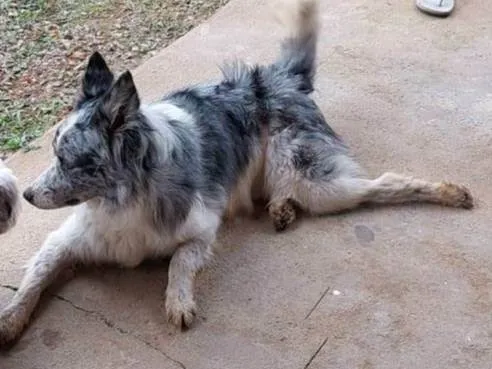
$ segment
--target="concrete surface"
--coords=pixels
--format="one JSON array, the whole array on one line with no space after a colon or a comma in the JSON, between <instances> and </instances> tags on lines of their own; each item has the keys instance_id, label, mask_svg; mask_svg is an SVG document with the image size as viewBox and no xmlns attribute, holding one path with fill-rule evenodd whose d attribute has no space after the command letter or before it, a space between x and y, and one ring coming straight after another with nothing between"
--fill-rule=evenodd
<instances>
[{"instance_id":1,"label":"concrete surface","mask_svg":"<svg viewBox=\"0 0 492 369\"><path fill-rule=\"evenodd\" d=\"M447 179L468 185L478 200L478 207L470 212L429 206L412 206L367 210L321 219L304 219L295 229L277 236L267 221L248 221L225 231L220 240L223 249L214 267L201 274L196 288L200 314L193 329L182 334L168 325L162 308L167 264L146 266L133 270L97 270L78 273L75 279L55 289L44 299L29 330L11 352L0 357L0 369L91 368L304 369L390 369L405 368L490 369L492 365L492 215L490 183L492 176L492 47L492 2L483 0L459 1L452 17L440 20L417 12L413 1L323 0L323 21L316 97L332 125L344 136L362 162L375 175L390 169L434 180ZM275 55L281 31L270 19L264 1L233 0L215 16L134 71L141 92L148 101L173 88L218 76L217 65L236 56L251 61L268 61ZM39 211L25 204L18 228L1 238L0 280L3 285L19 285L22 274L22 266L69 211ZM44 169L51 155L48 135L41 140L42 150L14 156L10 163L24 186ZM6 303L13 291L0 287L0 306Z\"/></svg>"}]
</instances>

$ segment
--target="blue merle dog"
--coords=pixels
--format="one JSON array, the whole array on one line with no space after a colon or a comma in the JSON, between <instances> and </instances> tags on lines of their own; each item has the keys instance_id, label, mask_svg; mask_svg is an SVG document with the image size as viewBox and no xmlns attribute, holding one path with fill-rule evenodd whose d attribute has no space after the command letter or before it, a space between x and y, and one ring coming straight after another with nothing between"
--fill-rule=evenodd
<instances>
[{"instance_id":1,"label":"blue merle dog","mask_svg":"<svg viewBox=\"0 0 492 369\"><path fill-rule=\"evenodd\" d=\"M193 288L195 276L213 256L216 233L224 218L230 218L239 212L252 212L255 197L267 199L269 213L277 230L283 230L293 222L299 209L315 215L334 213L366 203L382 204L412 202L429 202L448 206L470 208L474 204L467 188L448 183L432 183L388 172L377 179L367 179L340 138L328 125L312 97L318 27L318 9L316 0L294 0L285 13L290 34L282 44L280 56L272 65L248 66L240 64L225 68L222 82L182 89L151 105L141 104L131 73L126 71L116 80L100 54L96 53L90 57L82 82L82 92L74 110L59 128L53 142L54 162L24 193L25 199L37 208L50 209L77 205L73 214L54 232L50 234L30 264L16 295L0 316L0 345L15 340L26 326L42 292L63 268L75 263L115 263L133 268L148 257L171 256L166 294L166 310L169 321L178 326L191 326L196 310Z\"/></svg>"}]
</instances>

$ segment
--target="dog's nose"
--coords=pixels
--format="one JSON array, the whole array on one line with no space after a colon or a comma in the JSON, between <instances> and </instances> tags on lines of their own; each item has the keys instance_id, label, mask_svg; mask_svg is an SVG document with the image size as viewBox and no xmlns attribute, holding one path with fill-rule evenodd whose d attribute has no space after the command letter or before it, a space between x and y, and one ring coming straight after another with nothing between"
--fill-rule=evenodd
<instances>
[{"instance_id":1,"label":"dog's nose","mask_svg":"<svg viewBox=\"0 0 492 369\"><path fill-rule=\"evenodd\" d=\"M23 192L23 196L25 200L31 203L34 197L34 191L33 193L32 189L28 188Z\"/></svg>"}]
</instances>

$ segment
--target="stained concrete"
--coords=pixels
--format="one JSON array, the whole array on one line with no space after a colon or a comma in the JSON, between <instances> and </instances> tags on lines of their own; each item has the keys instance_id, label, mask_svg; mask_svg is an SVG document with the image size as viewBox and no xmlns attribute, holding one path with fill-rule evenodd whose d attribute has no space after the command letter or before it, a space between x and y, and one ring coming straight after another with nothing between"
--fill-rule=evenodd
<instances>
[{"instance_id":1,"label":"stained concrete","mask_svg":"<svg viewBox=\"0 0 492 369\"><path fill-rule=\"evenodd\" d=\"M267 219L243 222L224 231L220 238L221 251L214 265L200 276L197 283L198 319L192 330L180 333L167 324L163 308L167 264L162 263L131 270L95 270L77 273L76 278L53 289L45 297L30 328L11 352L0 357L0 369L84 368L311 369L387 369L407 368L490 369L492 365L492 214L490 185L492 178L492 47L492 1L478 0L459 1L455 12L447 19L432 18L415 10L413 1L322 0L323 23L315 97L332 126L350 143L355 154L374 176L390 170L434 180L446 179L468 185L477 199L478 208L468 211L426 206L411 206L364 210L338 216L304 220L285 234L275 234ZM271 20L265 1L233 0L216 15L134 71L140 92L148 102L176 87L218 77L218 64L236 57L252 62L273 60L282 32ZM0 238L0 282L7 287L20 284L23 265L70 210L41 212L26 204L17 228ZM15 155L9 162L24 186L41 172L50 159L50 133L40 140L41 150ZM12 296L12 290L0 287L0 307Z\"/></svg>"}]
</instances>

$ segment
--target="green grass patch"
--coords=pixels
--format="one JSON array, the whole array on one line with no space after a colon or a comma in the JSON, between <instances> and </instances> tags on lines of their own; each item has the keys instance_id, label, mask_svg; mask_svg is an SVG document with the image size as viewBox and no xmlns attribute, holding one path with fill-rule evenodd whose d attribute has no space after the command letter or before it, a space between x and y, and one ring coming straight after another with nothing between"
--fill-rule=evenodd
<instances>
[{"instance_id":1,"label":"green grass patch","mask_svg":"<svg viewBox=\"0 0 492 369\"><path fill-rule=\"evenodd\" d=\"M115 72L134 68L150 53L165 46L191 29L213 13L229 0L82 0L0 0L0 54L3 58L0 65L0 155L6 155L20 149L26 150L32 148L30 143L62 118L80 83L80 76L88 56L95 50L101 51Z\"/></svg>"},{"instance_id":2,"label":"green grass patch","mask_svg":"<svg viewBox=\"0 0 492 369\"><path fill-rule=\"evenodd\" d=\"M23 102L12 102L4 103L3 109L0 113L0 152L15 151L21 149L29 149L30 142L42 135L44 131L56 123L58 118L58 115L66 105L63 101L55 99L48 101L42 101L35 105L28 105Z\"/></svg>"}]
</instances>

